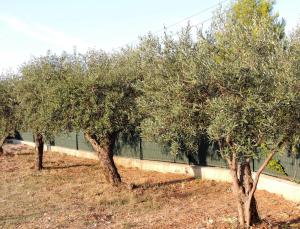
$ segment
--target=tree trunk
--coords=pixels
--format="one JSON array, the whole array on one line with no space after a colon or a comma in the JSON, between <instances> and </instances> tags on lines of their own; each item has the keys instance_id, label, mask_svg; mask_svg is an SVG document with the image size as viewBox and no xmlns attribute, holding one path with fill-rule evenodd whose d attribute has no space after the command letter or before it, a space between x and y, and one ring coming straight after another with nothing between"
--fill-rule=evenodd
<instances>
[{"instance_id":1,"label":"tree trunk","mask_svg":"<svg viewBox=\"0 0 300 229\"><path fill-rule=\"evenodd\" d=\"M111 135L109 136L100 143L95 137L89 134L85 134L85 138L90 142L94 150L97 154L99 158L104 175L107 182L111 184L116 186L120 184L121 182L121 178L115 165L113 158L113 149L116 139L116 135Z\"/></svg>"},{"instance_id":2,"label":"tree trunk","mask_svg":"<svg viewBox=\"0 0 300 229\"><path fill-rule=\"evenodd\" d=\"M5 138L1 138L0 141L0 155L2 155L4 153L3 146L6 138L4 137Z\"/></svg>"},{"instance_id":3,"label":"tree trunk","mask_svg":"<svg viewBox=\"0 0 300 229\"><path fill-rule=\"evenodd\" d=\"M238 166L236 162L236 166L231 166L231 172L233 180L233 192L235 196L237 202L238 214L239 224L241 228L248 228L249 226L259 222L260 218L258 213L255 196L251 194L253 187L253 181L250 166L248 159L239 166ZM239 173L239 178L238 176Z\"/></svg>"},{"instance_id":4,"label":"tree trunk","mask_svg":"<svg viewBox=\"0 0 300 229\"><path fill-rule=\"evenodd\" d=\"M44 146L44 142L42 134L41 135L40 133L36 135L36 164L35 168L38 170L42 170L43 168L43 156Z\"/></svg>"},{"instance_id":5,"label":"tree trunk","mask_svg":"<svg viewBox=\"0 0 300 229\"><path fill-rule=\"evenodd\" d=\"M0 154L1 156L4 152L3 147L6 137L4 137L0 139Z\"/></svg>"},{"instance_id":6,"label":"tree trunk","mask_svg":"<svg viewBox=\"0 0 300 229\"><path fill-rule=\"evenodd\" d=\"M238 221L241 228L243 228L245 224L245 217L244 204L245 196L241 187L238 180L237 176L233 175L232 173L236 173L232 171L231 172L232 176L233 180L233 193L235 197L237 206L238 214Z\"/></svg>"},{"instance_id":7,"label":"tree trunk","mask_svg":"<svg viewBox=\"0 0 300 229\"><path fill-rule=\"evenodd\" d=\"M245 159L238 167L238 163L235 152L232 157L227 159L230 169L232 178L233 186L233 192L235 196L237 203L239 224L240 228L248 228L252 225L260 221L260 219L257 208L256 200L254 196L257 186L260 175L268 163L275 154L275 150L273 150L271 154L266 158L264 162L259 169L256 174L255 180L253 182L252 175L250 164L250 158Z\"/></svg>"},{"instance_id":8,"label":"tree trunk","mask_svg":"<svg viewBox=\"0 0 300 229\"><path fill-rule=\"evenodd\" d=\"M260 167L256 173L256 176L254 182L253 181L251 176L252 184L252 186L250 190L248 195L248 199L245 205L245 209L248 213L246 220L246 226L249 227L256 222L253 220L257 220L257 219L255 215L255 211L252 209L256 208L256 202L254 198L254 195L255 191L256 191L260 175L268 164L271 159L272 159L276 152L275 147L271 152L266 158L264 162ZM251 174L250 165L249 163L249 165L249 168Z\"/></svg>"},{"instance_id":9,"label":"tree trunk","mask_svg":"<svg viewBox=\"0 0 300 229\"><path fill-rule=\"evenodd\" d=\"M248 158L241 166L241 178L243 187L243 191L246 197L246 199L244 205L245 222L247 226L249 226L259 222L261 220L260 219L257 208L256 200L254 195L250 196L251 191L253 188L253 183L252 174L250 166L250 159Z\"/></svg>"},{"instance_id":10,"label":"tree trunk","mask_svg":"<svg viewBox=\"0 0 300 229\"><path fill-rule=\"evenodd\" d=\"M237 160L235 152L232 157L229 159L227 159L229 166L232 178L232 185L233 193L235 197L237 205L238 213L238 218L239 224L241 228L244 228L245 222L245 215L244 208L245 194L244 194L240 180L238 176L238 167Z\"/></svg>"}]
</instances>

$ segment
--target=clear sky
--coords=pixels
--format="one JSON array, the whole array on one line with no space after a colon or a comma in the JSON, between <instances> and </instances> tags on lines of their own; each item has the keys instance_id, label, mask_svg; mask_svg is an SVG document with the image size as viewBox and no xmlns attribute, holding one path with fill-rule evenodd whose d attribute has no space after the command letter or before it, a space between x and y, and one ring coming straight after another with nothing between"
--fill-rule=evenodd
<instances>
[{"instance_id":1,"label":"clear sky","mask_svg":"<svg viewBox=\"0 0 300 229\"><path fill-rule=\"evenodd\" d=\"M99 49L110 50L117 49L122 46L137 39L139 36L144 35L149 31L156 32L183 19L198 13L198 15L190 18L191 24L197 24L210 18L220 2L224 5L229 4L231 0L212 0L208 1L202 0L47 0L0 0L0 73L10 68L14 69L32 56L44 55L48 49L58 53L64 50L71 51L75 45L79 52L85 52L89 47ZM278 11L281 17L285 18L287 25L286 30L291 31L297 24L300 17L300 0L277 0L275 11ZM187 20L179 24L170 28L170 30L178 31L180 27L186 24ZM162 33L158 32L158 36Z\"/></svg>"}]
</instances>

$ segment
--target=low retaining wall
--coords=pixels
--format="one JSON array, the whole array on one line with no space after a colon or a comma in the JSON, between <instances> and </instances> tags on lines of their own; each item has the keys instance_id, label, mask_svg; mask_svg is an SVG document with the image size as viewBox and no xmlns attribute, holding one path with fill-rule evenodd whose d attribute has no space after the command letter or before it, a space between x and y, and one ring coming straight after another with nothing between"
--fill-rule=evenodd
<instances>
[{"instance_id":1,"label":"low retaining wall","mask_svg":"<svg viewBox=\"0 0 300 229\"><path fill-rule=\"evenodd\" d=\"M215 167L207 167L183 164L166 162L143 160L115 156L114 159L117 165L129 168L136 168L147 171L155 171L163 173L171 173L184 174L199 178L208 180L212 180L224 182L231 182L232 178L231 179L230 171L227 169ZM259 181L257 189L263 190L283 196L285 199L300 203L300 185L293 182L262 174ZM91 152L75 150L57 146L51 146L50 149L52 151L73 156L84 158L93 159L97 159L97 156ZM19 143L34 146L34 143L25 141L13 140L13 143ZM255 176L255 173L252 174Z\"/></svg>"}]
</instances>

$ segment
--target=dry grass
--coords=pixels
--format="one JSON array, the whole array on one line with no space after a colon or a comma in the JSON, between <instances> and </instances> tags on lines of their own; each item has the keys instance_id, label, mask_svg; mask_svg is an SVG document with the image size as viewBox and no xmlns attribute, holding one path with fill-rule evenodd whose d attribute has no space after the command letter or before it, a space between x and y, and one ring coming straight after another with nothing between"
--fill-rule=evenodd
<instances>
[{"instance_id":1,"label":"dry grass","mask_svg":"<svg viewBox=\"0 0 300 229\"><path fill-rule=\"evenodd\" d=\"M97 161L78 158L47 152L45 158L45 171L37 172L31 168L34 163L34 154L32 148L22 145L6 145L7 155L0 157L0 228L148 228L236 228L236 209L229 184L210 181L204 181L174 174L162 174L154 172L146 172L134 169L119 168L123 181L127 184L134 183L137 188L130 190L127 185L117 188L111 187L103 182ZM263 223L257 227L263 228L269 226L283 228L300 228L300 206L269 193L262 191L258 191L256 196L259 204L259 212L263 219Z\"/></svg>"}]
</instances>

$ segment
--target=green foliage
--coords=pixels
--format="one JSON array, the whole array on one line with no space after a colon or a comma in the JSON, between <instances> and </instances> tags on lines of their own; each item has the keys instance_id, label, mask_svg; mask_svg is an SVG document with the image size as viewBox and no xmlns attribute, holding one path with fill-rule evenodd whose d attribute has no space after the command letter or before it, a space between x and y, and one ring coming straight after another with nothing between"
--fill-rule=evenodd
<instances>
[{"instance_id":1,"label":"green foliage","mask_svg":"<svg viewBox=\"0 0 300 229\"><path fill-rule=\"evenodd\" d=\"M143 95L138 100L140 109L146 117L142 123L143 137L153 139L160 142L170 144L171 151L175 154L184 149L194 151L196 151L199 138L205 131L206 120L207 120L204 108L207 96L207 92L208 86L205 80L206 76L205 67L206 50L202 50L201 44L194 43L191 36L191 28L188 26L180 32L179 39L175 39L170 35L166 33L162 40L151 35L143 38L139 47L141 58L141 62L143 77L138 85Z\"/></svg>"},{"instance_id":2,"label":"green foliage","mask_svg":"<svg viewBox=\"0 0 300 229\"><path fill-rule=\"evenodd\" d=\"M212 34L215 38L211 45L214 51L212 55L213 67L211 71L211 79L213 84L218 86L217 95L211 99L208 108L211 117L208 132L209 136L220 143L221 151L226 151L224 157L229 157L233 152L237 153L241 161L246 157L260 157L262 153L259 149L262 143L268 144L270 150L280 147L293 136L298 128L297 121L298 109L294 110L296 103L296 92L290 89L296 84L293 79L294 75L290 74L291 67L286 49L286 42L282 37L281 30L277 29L279 25L271 13L272 3L264 1L238 1L232 7L222 25L215 29ZM252 11L250 18L242 17L246 10ZM251 23L247 22L251 19Z\"/></svg>"},{"instance_id":3,"label":"green foliage","mask_svg":"<svg viewBox=\"0 0 300 229\"><path fill-rule=\"evenodd\" d=\"M300 28L297 27L291 37L287 50L289 54L289 58L290 68L289 77L286 81L284 85L284 89L282 97L287 98L285 104L291 112L284 113L285 121L288 125L285 125L285 131L289 134L290 138L289 139L289 143L291 148L291 152L295 155L300 152L300 102Z\"/></svg>"},{"instance_id":4,"label":"green foliage","mask_svg":"<svg viewBox=\"0 0 300 229\"><path fill-rule=\"evenodd\" d=\"M119 53L110 54L100 51L89 51L86 55L70 54L64 54L59 57L42 57L50 61L54 58L56 64L45 64L38 62L38 73L30 71L23 71L24 79L22 85L23 89L29 80L30 85L35 85L40 91L34 93L42 95L39 97L35 96L36 103L32 105L26 116L29 117L30 129L41 128L39 131L48 132L52 134L58 132L82 131L90 134L101 142L110 135L122 132L134 132L139 123L138 112L135 106L135 98L138 94L133 87L133 83L136 79L135 68L132 62L135 61L134 51L127 49ZM33 96L30 91L24 104L30 104L29 99ZM35 107L39 108L39 112L32 115L32 112ZM42 104L42 98L47 98L47 102ZM31 65L24 67L24 69L31 69ZM41 85L36 85L37 81Z\"/></svg>"},{"instance_id":5,"label":"green foliage","mask_svg":"<svg viewBox=\"0 0 300 229\"><path fill-rule=\"evenodd\" d=\"M14 134L15 130L20 126L20 121L18 118L18 105L16 100L15 100L13 92L14 92L14 83L15 81L11 79L6 79L8 80L0 80L0 140L2 140L2 138L6 138L9 134Z\"/></svg>"},{"instance_id":6,"label":"green foliage","mask_svg":"<svg viewBox=\"0 0 300 229\"><path fill-rule=\"evenodd\" d=\"M238 22L248 26L252 23L254 18L257 17L267 19L269 23L273 24L274 28L276 27L281 30L279 31L284 31L284 21L278 19L279 17L278 13L274 14L273 11L273 6L276 2L273 0L239 0L234 3L230 9L229 14L230 19Z\"/></svg>"},{"instance_id":7,"label":"green foliage","mask_svg":"<svg viewBox=\"0 0 300 229\"><path fill-rule=\"evenodd\" d=\"M17 98L20 105L24 123L22 130L29 130L36 134L41 133L49 140L53 139L54 134L64 132L64 124L58 115L60 106L60 99L56 89L64 82L59 82L59 80L72 73L70 64L67 63L67 54L59 56L49 53L45 56L34 58L23 66L21 69L21 80L16 85Z\"/></svg>"},{"instance_id":8,"label":"green foliage","mask_svg":"<svg viewBox=\"0 0 300 229\"><path fill-rule=\"evenodd\" d=\"M272 159L267 166L267 168L271 170L272 171L274 171L282 175L287 175L285 171L283 166L282 165L279 160L275 159Z\"/></svg>"},{"instance_id":9,"label":"green foliage","mask_svg":"<svg viewBox=\"0 0 300 229\"><path fill-rule=\"evenodd\" d=\"M56 133L61 133L73 131L84 131L96 136L99 140L111 134L121 132L126 130L133 132L137 125L138 121L138 113L135 107L135 98L137 94L132 85L136 78L133 67L134 53L128 49L120 53L116 53L110 55L101 51L90 51L86 55L70 54L64 53L60 56L49 54L43 57L33 59L22 68L22 79L18 86L18 96L24 115L26 125L25 129L33 130L36 133L42 133L50 138Z\"/></svg>"},{"instance_id":10,"label":"green foliage","mask_svg":"<svg viewBox=\"0 0 300 229\"><path fill-rule=\"evenodd\" d=\"M208 134L211 140L219 143L220 149L224 158L230 156L234 150L242 161L246 157L260 157L265 155L260 148L263 144L267 146L268 152L275 147L279 150L289 141L297 142L294 138L299 135L299 99L297 90L292 89L299 86L296 74L292 72L290 49L287 41L284 37L284 22L278 20L278 15L272 13L273 1L241 0L232 4L229 9L217 14L209 32L204 36L200 30L197 40L192 40L191 29L188 25L182 32L177 39L166 33L162 39L150 35L143 38L139 47L141 59L142 79L138 85L143 95L138 99L140 109L146 117L142 123L143 137L170 144L173 153L181 153L185 148L196 152L199 137L204 134ZM299 62L293 54L295 62Z\"/></svg>"}]
</instances>

